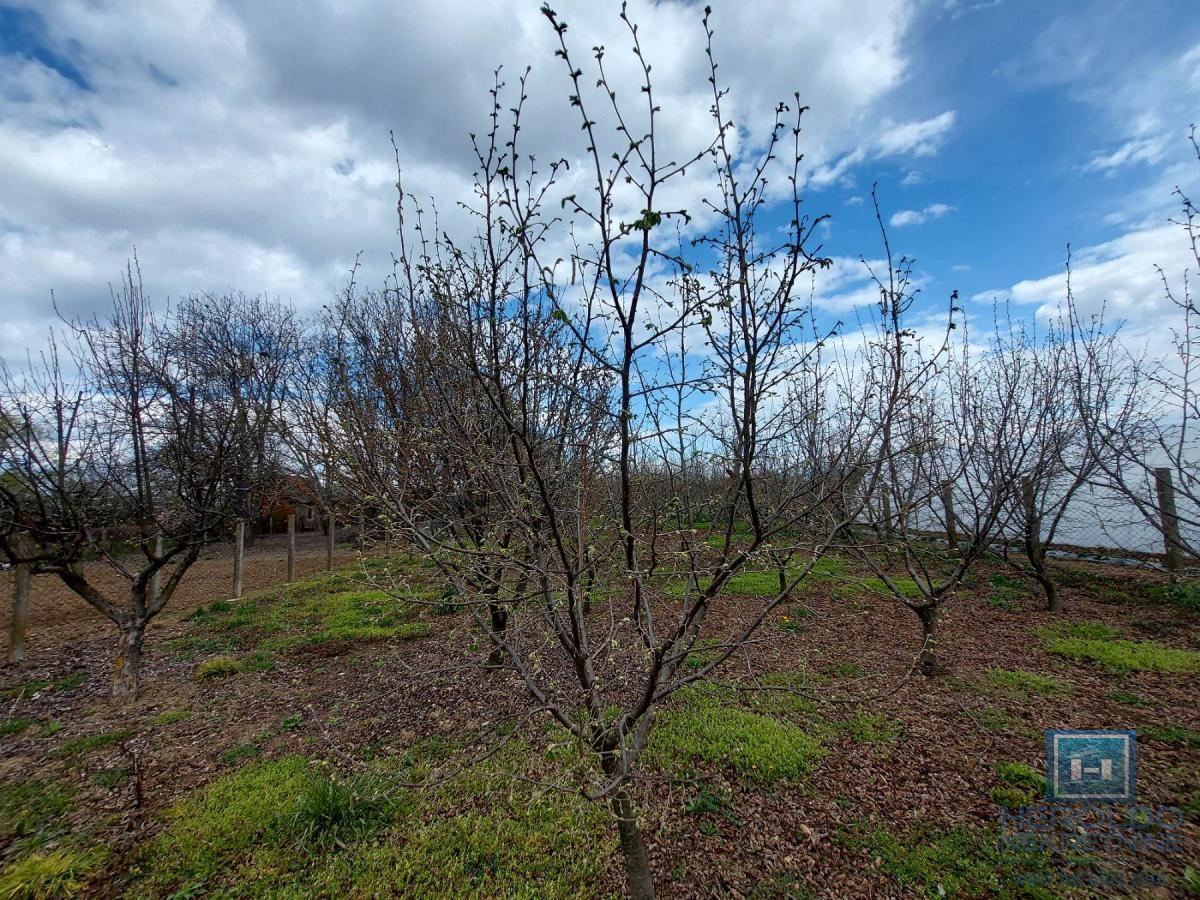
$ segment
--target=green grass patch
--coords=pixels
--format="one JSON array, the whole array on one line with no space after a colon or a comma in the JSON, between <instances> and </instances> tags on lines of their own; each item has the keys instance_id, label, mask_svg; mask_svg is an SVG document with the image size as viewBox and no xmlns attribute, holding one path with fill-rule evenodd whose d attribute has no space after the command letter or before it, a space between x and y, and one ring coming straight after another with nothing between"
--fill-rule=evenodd
<instances>
[{"instance_id":1,"label":"green grass patch","mask_svg":"<svg viewBox=\"0 0 1200 900\"><path fill-rule=\"evenodd\" d=\"M1150 585L1143 589L1143 595L1152 600L1192 612L1200 612L1200 582L1192 581L1181 581L1173 584Z\"/></svg>"},{"instance_id":2,"label":"green grass patch","mask_svg":"<svg viewBox=\"0 0 1200 900\"><path fill-rule=\"evenodd\" d=\"M97 772L93 775L91 780L96 784L108 790L112 790L127 780L132 774L132 769L128 767L116 767Z\"/></svg>"},{"instance_id":3,"label":"green grass patch","mask_svg":"<svg viewBox=\"0 0 1200 900\"><path fill-rule=\"evenodd\" d=\"M36 723L35 720L19 717L13 717L0 720L0 736L11 736L19 734Z\"/></svg>"},{"instance_id":4,"label":"green grass patch","mask_svg":"<svg viewBox=\"0 0 1200 900\"><path fill-rule=\"evenodd\" d=\"M942 682L946 688L956 693L961 693L978 696L984 695L988 693L987 689L975 681L957 676L950 675L945 677Z\"/></svg>"},{"instance_id":5,"label":"green grass patch","mask_svg":"<svg viewBox=\"0 0 1200 900\"><path fill-rule=\"evenodd\" d=\"M812 684L802 673L767 673L736 691L728 691L726 702L737 703L750 711L783 718L795 718L796 713L811 713L816 709L811 697Z\"/></svg>"},{"instance_id":6,"label":"green grass patch","mask_svg":"<svg viewBox=\"0 0 1200 900\"><path fill-rule=\"evenodd\" d=\"M775 569L770 571L742 571L729 578L725 585L724 593L758 597L774 597L780 593L779 574Z\"/></svg>"},{"instance_id":7,"label":"green grass patch","mask_svg":"<svg viewBox=\"0 0 1200 900\"><path fill-rule=\"evenodd\" d=\"M117 729L112 731L99 734L83 736L64 742L58 750L58 756L69 759L75 759L124 741L133 735L133 731L129 729Z\"/></svg>"},{"instance_id":8,"label":"green grass patch","mask_svg":"<svg viewBox=\"0 0 1200 900\"><path fill-rule=\"evenodd\" d=\"M1005 691L1015 697L1021 699L1026 699L1031 695L1065 694L1070 692L1070 686L1056 678L1022 670L988 669L984 675L990 684Z\"/></svg>"},{"instance_id":9,"label":"green grass patch","mask_svg":"<svg viewBox=\"0 0 1200 900\"><path fill-rule=\"evenodd\" d=\"M0 872L0 898L7 900L46 900L80 895L84 890L87 877L101 865L103 857L99 853L61 848L47 852L37 852L17 861Z\"/></svg>"},{"instance_id":10,"label":"green grass patch","mask_svg":"<svg viewBox=\"0 0 1200 900\"><path fill-rule=\"evenodd\" d=\"M252 671L270 667L263 652L329 642L354 642L417 638L431 633L429 624L418 621L419 605L405 602L381 590L346 589L351 580L344 574L335 573L264 592L238 602L216 601L194 613L189 619L194 632L174 641L173 648L193 652L223 652L243 648L256 650L242 659L245 670ZM413 589L413 598L430 596L427 591Z\"/></svg>"},{"instance_id":11,"label":"green grass patch","mask_svg":"<svg viewBox=\"0 0 1200 900\"><path fill-rule=\"evenodd\" d=\"M1019 580L997 572L989 577L988 582L990 590L985 599L989 605L1006 612L1019 612L1021 608L1021 602L1027 593L1027 587L1025 583Z\"/></svg>"},{"instance_id":12,"label":"green grass patch","mask_svg":"<svg viewBox=\"0 0 1200 900\"><path fill-rule=\"evenodd\" d=\"M1010 731L1021 730L1024 726L1022 722L1004 710L994 707L985 707L970 714L980 728L990 732Z\"/></svg>"},{"instance_id":13,"label":"green grass patch","mask_svg":"<svg viewBox=\"0 0 1200 900\"><path fill-rule=\"evenodd\" d=\"M221 655L209 658L197 666L195 672L196 679L202 681L223 678L245 672L262 672L274 669L276 664L272 654L264 650L257 650L239 658L227 655Z\"/></svg>"},{"instance_id":14,"label":"green grass patch","mask_svg":"<svg viewBox=\"0 0 1200 900\"><path fill-rule=\"evenodd\" d=\"M14 686L0 690L0 698L13 699L20 697L30 697L36 694L68 691L80 686L88 681L89 676L86 671L77 669L60 679L55 680L41 679L31 679Z\"/></svg>"},{"instance_id":15,"label":"green grass patch","mask_svg":"<svg viewBox=\"0 0 1200 900\"><path fill-rule=\"evenodd\" d=\"M1003 807L1012 809L1026 806L1045 796L1047 787L1046 778L1027 764L1014 761L1002 761L996 765L995 770L1001 785L992 789L990 796L993 802Z\"/></svg>"},{"instance_id":16,"label":"green grass patch","mask_svg":"<svg viewBox=\"0 0 1200 900\"><path fill-rule=\"evenodd\" d=\"M1034 633L1045 640L1068 639L1090 640L1095 641L1115 640L1121 638L1121 633L1118 629L1100 622L1078 622L1062 621L1045 627L1034 629Z\"/></svg>"},{"instance_id":17,"label":"green grass patch","mask_svg":"<svg viewBox=\"0 0 1200 900\"><path fill-rule=\"evenodd\" d=\"M762 782L796 778L807 773L824 754L819 741L797 726L768 716L732 707L727 702L728 693L708 684L682 689L676 693L676 705L663 713L651 735L647 750L649 761L668 771L681 771L698 761L730 766L742 777Z\"/></svg>"},{"instance_id":18,"label":"green grass patch","mask_svg":"<svg viewBox=\"0 0 1200 900\"><path fill-rule=\"evenodd\" d=\"M240 660L241 670L247 672L261 672L273 670L276 665L274 657L268 652L261 650L257 650L248 654Z\"/></svg>"},{"instance_id":19,"label":"green grass patch","mask_svg":"<svg viewBox=\"0 0 1200 900\"><path fill-rule=\"evenodd\" d=\"M1200 731L1171 723L1163 725L1144 725L1137 728L1138 737L1156 741L1174 746L1196 749L1200 749Z\"/></svg>"},{"instance_id":20,"label":"green grass patch","mask_svg":"<svg viewBox=\"0 0 1200 900\"><path fill-rule=\"evenodd\" d=\"M210 680L232 676L242 671L242 665L239 660L231 656L222 655L209 658L196 667L195 676L197 680Z\"/></svg>"},{"instance_id":21,"label":"green grass patch","mask_svg":"<svg viewBox=\"0 0 1200 900\"><path fill-rule=\"evenodd\" d=\"M839 727L853 740L875 746L890 744L897 740L901 732L900 723L882 714L868 714L860 710L855 712Z\"/></svg>"},{"instance_id":22,"label":"green grass patch","mask_svg":"<svg viewBox=\"0 0 1200 900\"><path fill-rule=\"evenodd\" d=\"M696 795L683 805L682 810L686 815L701 816L707 816L722 819L738 827L742 827L745 823L735 815L732 792L722 789L705 786L700 788Z\"/></svg>"},{"instance_id":23,"label":"green grass patch","mask_svg":"<svg viewBox=\"0 0 1200 900\"><path fill-rule=\"evenodd\" d=\"M192 713L188 710L181 709L162 712L148 719L148 724L152 726L159 727L167 726L181 722L191 717Z\"/></svg>"},{"instance_id":24,"label":"green grass patch","mask_svg":"<svg viewBox=\"0 0 1200 900\"><path fill-rule=\"evenodd\" d=\"M263 750L259 742L243 742L234 745L223 752L219 758L223 764L232 766L251 758L259 756Z\"/></svg>"},{"instance_id":25,"label":"green grass patch","mask_svg":"<svg viewBox=\"0 0 1200 900\"><path fill-rule=\"evenodd\" d=\"M833 677L840 678L847 678L856 677L862 675L864 671L861 666L850 662L839 662L826 665L821 671Z\"/></svg>"},{"instance_id":26,"label":"green grass patch","mask_svg":"<svg viewBox=\"0 0 1200 900\"><path fill-rule=\"evenodd\" d=\"M1049 652L1071 659L1093 662L1114 673L1125 673L1133 671L1150 671L1172 673L1200 672L1200 652L1171 648L1156 642L1103 639L1069 638L1051 638L1045 638L1045 646Z\"/></svg>"},{"instance_id":27,"label":"green grass patch","mask_svg":"<svg viewBox=\"0 0 1200 900\"><path fill-rule=\"evenodd\" d=\"M901 597L909 599L917 599L921 597L922 593L915 580L909 577L888 575L888 579L892 584L894 592L882 578L876 577L859 578L850 580L841 592L845 594L866 594L893 597L897 594Z\"/></svg>"},{"instance_id":28,"label":"green grass patch","mask_svg":"<svg viewBox=\"0 0 1200 900\"><path fill-rule=\"evenodd\" d=\"M1143 697L1137 694L1130 692L1118 690L1113 690L1106 693L1106 698L1115 702L1140 708L1143 708L1155 705L1155 701Z\"/></svg>"},{"instance_id":29,"label":"green grass patch","mask_svg":"<svg viewBox=\"0 0 1200 900\"><path fill-rule=\"evenodd\" d=\"M894 831L879 823L861 822L841 831L836 839L849 849L865 851L893 876L906 895L919 894L932 898L944 897L1049 898L1055 896L1050 890L1020 886L1016 880L1019 875L1045 870L1049 860L1041 857L1009 859L1000 852L998 836L994 831L961 827L939 829L925 823Z\"/></svg>"},{"instance_id":30,"label":"green grass patch","mask_svg":"<svg viewBox=\"0 0 1200 900\"><path fill-rule=\"evenodd\" d=\"M746 596L773 598L780 593L778 569L763 570L744 570L728 578L722 593ZM808 576L795 587L799 592L810 579L830 579L843 577L848 570L848 564L843 560L832 557L821 557L814 565ZM669 596L682 597L685 593L688 582L684 579L675 579L666 584L663 592ZM789 582L799 576L806 562L802 561L785 570ZM711 585L711 578L705 577L698 580L701 590Z\"/></svg>"},{"instance_id":31,"label":"green grass patch","mask_svg":"<svg viewBox=\"0 0 1200 900\"><path fill-rule=\"evenodd\" d=\"M601 808L560 792L512 780L512 774L528 773L528 747L510 748L457 779L422 792L389 785L390 769L354 786L298 757L251 764L197 791L168 813L166 826L137 863L129 887L129 897L200 895L231 897L385 896L558 898L595 897L615 848L614 830ZM410 779L428 772L427 756L414 750L396 774Z\"/></svg>"},{"instance_id":32,"label":"green grass patch","mask_svg":"<svg viewBox=\"0 0 1200 900\"><path fill-rule=\"evenodd\" d=\"M724 646L724 642L718 639L704 639L696 642L683 662L684 667L694 671L700 669L714 661L719 657L721 651Z\"/></svg>"},{"instance_id":33,"label":"green grass patch","mask_svg":"<svg viewBox=\"0 0 1200 900\"><path fill-rule=\"evenodd\" d=\"M390 822L394 815L395 801L387 793L379 778L361 773L348 778L322 775L310 772L300 790L293 815L287 823L288 830L294 834L296 846L323 851L357 840L363 840Z\"/></svg>"},{"instance_id":34,"label":"green grass patch","mask_svg":"<svg viewBox=\"0 0 1200 900\"><path fill-rule=\"evenodd\" d=\"M374 641L392 639L408 639L426 636L431 633L430 624L421 622L390 625L343 625L327 628L315 637L315 642L332 641Z\"/></svg>"},{"instance_id":35,"label":"green grass patch","mask_svg":"<svg viewBox=\"0 0 1200 900\"><path fill-rule=\"evenodd\" d=\"M30 781L0 784L0 843L9 843L19 852L42 846L67 831L66 818L71 809L71 793L61 784L34 779Z\"/></svg>"}]
</instances>

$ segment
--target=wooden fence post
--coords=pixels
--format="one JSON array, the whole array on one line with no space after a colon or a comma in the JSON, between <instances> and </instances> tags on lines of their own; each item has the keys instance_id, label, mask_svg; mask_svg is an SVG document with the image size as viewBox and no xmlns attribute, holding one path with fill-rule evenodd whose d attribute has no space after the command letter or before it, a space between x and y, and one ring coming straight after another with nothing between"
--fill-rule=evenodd
<instances>
[{"instance_id":1,"label":"wooden fence post","mask_svg":"<svg viewBox=\"0 0 1200 900\"><path fill-rule=\"evenodd\" d=\"M333 570L335 542L336 520L332 511L328 515L328 528L326 554L327 558L326 570Z\"/></svg>"},{"instance_id":2,"label":"wooden fence post","mask_svg":"<svg viewBox=\"0 0 1200 900\"><path fill-rule=\"evenodd\" d=\"M7 657L7 663L17 663L24 659L26 654L25 645L29 611L29 599L31 578L29 565L23 564L15 567L13 574L14 578L12 616Z\"/></svg>"},{"instance_id":3,"label":"wooden fence post","mask_svg":"<svg viewBox=\"0 0 1200 900\"><path fill-rule=\"evenodd\" d=\"M1173 581L1182 570L1181 539L1171 469L1166 467L1155 468L1155 482L1160 518L1160 526L1164 542L1166 568Z\"/></svg>"},{"instance_id":4,"label":"wooden fence post","mask_svg":"<svg viewBox=\"0 0 1200 900\"><path fill-rule=\"evenodd\" d=\"M290 583L295 580L295 558L296 536L296 514L293 512L288 516L287 523L288 546L287 559L287 582Z\"/></svg>"},{"instance_id":5,"label":"wooden fence post","mask_svg":"<svg viewBox=\"0 0 1200 900\"><path fill-rule=\"evenodd\" d=\"M957 549L957 527L953 504L953 486L947 483L942 489L942 498L946 527L946 533L949 546L952 550Z\"/></svg>"},{"instance_id":6,"label":"wooden fence post","mask_svg":"<svg viewBox=\"0 0 1200 900\"><path fill-rule=\"evenodd\" d=\"M152 575L148 590L148 601L153 602L159 597L161 589L161 567ZM160 533L155 539L154 552L156 557L161 557L163 553L163 538Z\"/></svg>"},{"instance_id":7,"label":"wooden fence post","mask_svg":"<svg viewBox=\"0 0 1200 900\"><path fill-rule=\"evenodd\" d=\"M233 599L241 599L243 588L245 519L239 519L236 524L235 529L234 570Z\"/></svg>"}]
</instances>

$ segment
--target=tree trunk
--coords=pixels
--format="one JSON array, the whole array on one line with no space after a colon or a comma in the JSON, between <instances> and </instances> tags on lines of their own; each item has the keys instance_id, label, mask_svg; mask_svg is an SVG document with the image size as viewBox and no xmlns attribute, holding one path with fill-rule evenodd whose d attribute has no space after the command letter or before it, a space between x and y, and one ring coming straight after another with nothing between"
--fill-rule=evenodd
<instances>
[{"instance_id":1,"label":"tree trunk","mask_svg":"<svg viewBox=\"0 0 1200 900\"><path fill-rule=\"evenodd\" d=\"M501 604L490 601L488 605L490 614L492 631L501 641L505 640L508 617L507 609ZM501 646L493 645L488 664L491 667L501 667L507 658L507 654Z\"/></svg>"},{"instance_id":2,"label":"tree trunk","mask_svg":"<svg viewBox=\"0 0 1200 900\"><path fill-rule=\"evenodd\" d=\"M10 636L6 662L15 664L24 659L26 654L25 647L29 608L30 579L30 570L28 565L17 565L14 570L12 616L10 628Z\"/></svg>"},{"instance_id":3,"label":"tree trunk","mask_svg":"<svg viewBox=\"0 0 1200 900\"><path fill-rule=\"evenodd\" d=\"M1063 609L1062 600L1056 585L1043 564L1034 567L1034 577L1045 593L1048 611L1052 613L1061 613Z\"/></svg>"},{"instance_id":4,"label":"tree trunk","mask_svg":"<svg viewBox=\"0 0 1200 900\"><path fill-rule=\"evenodd\" d=\"M926 677L945 674L946 670L937 662L937 623L938 611L937 607L932 605L917 608L916 612L922 624L922 644L920 653L915 667L915 671Z\"/></svg>"},{"instance_id":5,"label":"tree trunk","mask_svg":"<svg viewBox=\"0 0 1200 900\"><path fill-rule=\"evenodd\" d=\"M1061 599L1055 585L1047 572L1045 564L1046 554L1046 546L1041 539L1042 523L1037 508L1037 498L1034 483L1029 479L1023 479L1023 500L1025 511L1025 532L1024 536L1026 553L1035 578L1046 594L1048 611L1057 613L1062 611Z\"/></svg>"},{"instance_id":6,"label":"tree trunk","mask_svg":"<svg viewBox=\"0 0 1200 900\"><path fill-rule=\"evenodd\" d=\"M1056 613L1061 613L1063 609L1061 597L1052 579L1039 574L1037 579L1044 590L1047 600L1047 608L1049 612Z\"/></svg>"},{"instance_id":7,"label":"tree trunk","mask_svg":"<svg viewBox=\"0 0 1200 900\"><path fill-rule=\"evenodd\" d=\"M635 900L651 900L655 896L645 843L635 815L632 800L625 787L621 787L611 798L611 807L617 821L620 843L626 869L628 895Z\"/></svg>"},{"instance_id":8,"label":"tree trunk","mask_svg":"<svg viewBox=\"0 0 1200 900\"><path fill-rule=\"evenodd\" d=\"M129 702L135 698L138 689L142 649L146 625L144 621L136 620L120 624L120 638L118 652L114 664L112 683L112 696L114 700Z\"/></svg>"}]
</instances>

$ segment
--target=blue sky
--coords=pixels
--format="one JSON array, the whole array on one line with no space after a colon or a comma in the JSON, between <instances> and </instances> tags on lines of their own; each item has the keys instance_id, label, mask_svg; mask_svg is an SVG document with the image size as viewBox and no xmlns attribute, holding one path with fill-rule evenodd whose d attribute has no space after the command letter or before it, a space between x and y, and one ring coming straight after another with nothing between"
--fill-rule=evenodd
<instances>
[{"instance_id":1,"label":"blue sky","mask_svg":"<svg viewBox=\"0 0 1200 900\"><path fill-rule=\"evenodd\" d=\"M957 14L925 15L912 31L910 79L899 91L907 105L954 109L955 122L936 155L862 172L855 187L839 189L852 197L876 178L887 209L923 209L941 203L954 209L918 225L896 229L892 236L940 286L958 287L965 296L998 294L1020 280L1061 270L1068 242L1078 249L1117 239L1138 224L1157 224L1178 207L1169 190L1178 183L1200 184L1200 164L1188 165L1187 126L1200 118L1200 14L1184 3L1073 3L1000 2L978 4ZM852 244L869 243L872 226L864 206L840 211L838 237ZM1132 143L1151 158L1105 164L1105 159ZM1186 63L1172 73L1172 64L1191 52L1190 85ZM910 171L916 184L903 183Z\"/></svg>"},{"instance_id":2,"label":"blue sky","mask_svg":"<svg viewBox=\"0 0 1200 900\"><path fill-rule=\"evenodd\" d=\"M0 356L12 360L40 341L52 317L50 291L68 313L96 310L135 245L154 297L232 288L284 297L314 310L338 291L357 252L363 250L367 279L383 278L394 243L394 175L388 131L396 130L409 189L438 196L449 227L461 226L452 206L471 186L468 132L482 128L493 68L535 66L524 134L541 157L579 153L558 62L537 2L440 0L290 4L261 0L0 2L0 257L8 313L0 329ZM805 132L808 211L831 214L825 248L839 263L817 288L821 304L839 316L870 293L858 257L880 252L868 194L876 180L895 249L913 256L929 303L940 309L953 288L981 312L992 297L1011 295L1019 314L1046 316L1061 289L1066 244L1075 247L1077 292L1096 309L1104 301L1138 333L1154 334L1170 317L1156 285L1155 264L1180 277L1189 262L1182 239L1167 224L1176 184L1200 193L1200 167L1186 141L1188 124L1200 120L1200 16L1187 1L1034 3L1023 0L763 0L713 4L718 53L738 120L760 135L775 101L797 90L812 109ZM693 4L639 0L629 7L640 22L670 122L668 143L693 148L708 128L699 9ZM557 3L584 62L591 45L628 46L614 12L595 3ZM627 54L611 53L614 78L632 76Z\"/></svg>"}]
</instances>

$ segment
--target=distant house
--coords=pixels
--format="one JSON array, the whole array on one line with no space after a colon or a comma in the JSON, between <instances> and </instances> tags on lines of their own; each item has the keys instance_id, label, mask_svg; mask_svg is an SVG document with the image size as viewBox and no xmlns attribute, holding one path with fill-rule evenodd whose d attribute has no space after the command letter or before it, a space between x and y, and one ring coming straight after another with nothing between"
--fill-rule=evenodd
<instances>
[{"instance_id":1,"label":"distant house","mask_svg":"<svg viewBox=\"0 0 1200 900\"><path fill-rule=\"evenodd\" d=\"M320 493L313 479L294 474L281 474L273 490L266 491L261 495L259 516L254 525L255 532L261 534L286 533L288 517L295 513L298 531L324 530L324 515L320 501Z\"/></svg>"}]
</instances>

